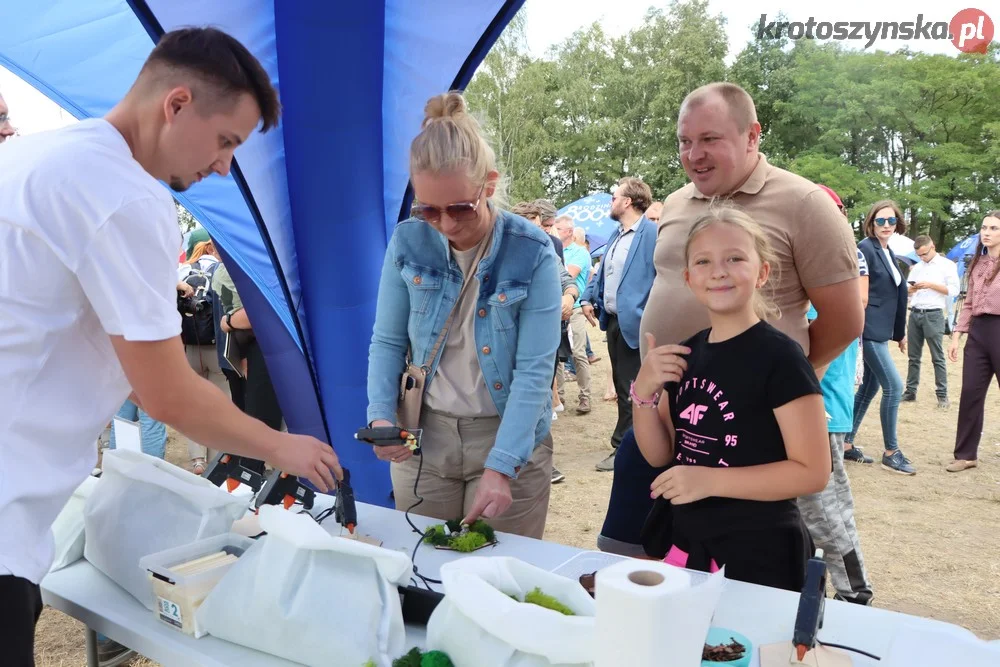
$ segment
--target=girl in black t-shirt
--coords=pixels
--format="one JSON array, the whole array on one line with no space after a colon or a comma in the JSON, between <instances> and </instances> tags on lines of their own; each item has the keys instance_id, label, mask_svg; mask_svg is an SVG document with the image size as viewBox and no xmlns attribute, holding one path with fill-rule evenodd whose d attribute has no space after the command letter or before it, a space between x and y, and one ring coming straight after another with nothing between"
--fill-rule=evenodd
<instances>
[{"instance_id":1,"label":"girl in black t-shirt","mask_svg":"<svg viewBox=\"0 0 1000 667\"><path fill-rule=\"evenodd\" d=\"M651 495L658 500L652 515L668 563L712 572L725 565L727 578L800 591L812 546L794 499L823 489L832 470L822 395L814 372L798 344L763 320L778 314L761 293L776 262L762 229L744 212L726 206L710 211L693 225L685 249L685 282L708 311L712 326L680 344L657 346L652 334L646 334L649 351L631 388L635 434L642 454L652 466L671 465L651 484Z\"/></svg>"}]
</instances>

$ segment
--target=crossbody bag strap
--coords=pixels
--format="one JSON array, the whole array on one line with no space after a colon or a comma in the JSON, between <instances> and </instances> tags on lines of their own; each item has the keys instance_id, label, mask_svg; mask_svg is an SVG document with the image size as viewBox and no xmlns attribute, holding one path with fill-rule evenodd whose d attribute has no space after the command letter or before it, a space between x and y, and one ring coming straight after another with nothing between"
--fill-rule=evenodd
<instances>
[{"instance_id":1,"label":"crossbody bag strap","mask_svg":"<svg viewBox=\"0 0 1000 667\"><path fill-rule=\"evenodd\" d=\"M437 357L438 352L450 328L459 305L465 296L472 281L470 277L466 275L458 297L446 320L444 325L426 361L425 366L429 366ZM487 249L490 244L489 238L484 240L473 261L471 275L475 275L480 263L485 256ZM492 236L492 228L488 234Z\"/></svg>"}]
</instances>

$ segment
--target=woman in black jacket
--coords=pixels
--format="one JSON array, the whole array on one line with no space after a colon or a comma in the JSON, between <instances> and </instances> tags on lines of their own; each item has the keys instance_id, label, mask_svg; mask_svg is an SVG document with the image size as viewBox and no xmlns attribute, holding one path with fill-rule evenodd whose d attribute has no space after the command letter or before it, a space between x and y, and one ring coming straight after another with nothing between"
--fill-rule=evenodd
<instances>
[{"instance_id":1,"label":"woman in black jacket","mask_svg":"<svg viewBox=\"0 0 1000 667\"><path fill-rule=\"evenodd\" d=\"M866 237L858 246L867 261L869 269L869 296L865 314L865 324L862 336L864 369L863 381L855 396L853 430L845 440L852 445L860 425L872 400L881 387L883 394L880 406L880 416L885 450L882 459L882 466L897 473L912 475L916 473L915 468L899 449L897 438L897 416L903 388L901 378L889 352L888 340L897 341L901 351L906 352L905 326L907 302L907 287L888 242L893 233L905 233L906 225L898 205L889 199L874 204L868 212L863 227Z\"/></svg>"}]
</instances>

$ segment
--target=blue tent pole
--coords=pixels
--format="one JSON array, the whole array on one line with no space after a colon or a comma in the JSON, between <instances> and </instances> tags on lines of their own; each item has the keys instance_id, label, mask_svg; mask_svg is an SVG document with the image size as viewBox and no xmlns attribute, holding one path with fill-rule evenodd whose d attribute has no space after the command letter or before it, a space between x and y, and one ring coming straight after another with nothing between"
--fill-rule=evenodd
<instances>
[{"instance_id":1,"label":"blue tent pole","mask_svg":"<svg viewBox=\"0 0 1000 667\"><path fill-rule=\"evenodd\" d=\"M329 427L320 394L319 382L297 311L278 256L257 204L249 188L237 161L234 156L231 167L231 173L240 190L257 227L273 265L287 305L291 312L291 317L314 394L313 398L322 428L318 433L314 419L296 419L295 415L302 411L301 396L279 391L278 395L290 429L303 432L307 424L309 434L330 443ZM283 325L264 299L252 299L251 291L259 292L257 286L240 271L236 270L235 263L230 260L227 264L244 301L259 301L260 305L253 309L256 330L270 330L272 318L274 327L284 329ZM164 33L162 26L149 7L146 0L126 0L138 19L155 45ZM258 336L264 349L266 359L273 363L272 353L274 349L269 336ZM279 375L272 370L272 381ZM268 319L267 323L260 322L263 317ZM291 404L291 397L295 397L295 405Z\"/></svg>"},{"instance_id":2,"label":"blue tent pole","mask_svg":"<svg viewBox=\"0 0 1000 667\"><path fill-rule=\"evenodd\" d=\"M480 64L506 27L523 5L526 0L507 0L498 11L480 39L462 65L451 85L451 90L464 90L468 85ZM409 217L413 199L412 184L408 183L400 208L398 220L401 221Z\"/></svg>"}]
</instances>

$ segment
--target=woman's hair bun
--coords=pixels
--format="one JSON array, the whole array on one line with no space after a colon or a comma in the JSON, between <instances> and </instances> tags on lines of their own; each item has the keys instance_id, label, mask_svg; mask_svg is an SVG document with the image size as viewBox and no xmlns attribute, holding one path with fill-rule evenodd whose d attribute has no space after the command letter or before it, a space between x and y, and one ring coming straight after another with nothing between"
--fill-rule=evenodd
<instances>
[{"instance_id":1,"label":"woman's hair bun","mask_svg":"<svg viewBox=\"0 0 1000 667\"><path fill-rule=\"evenodd\" d=\"M456 91L440 94L429 99L425 107L425 116L422 127L426 126L431 121L442 118L453 118L460 115L465 114L467 110L465 101L461 93Z\"/></svg>"}]
</instances>

